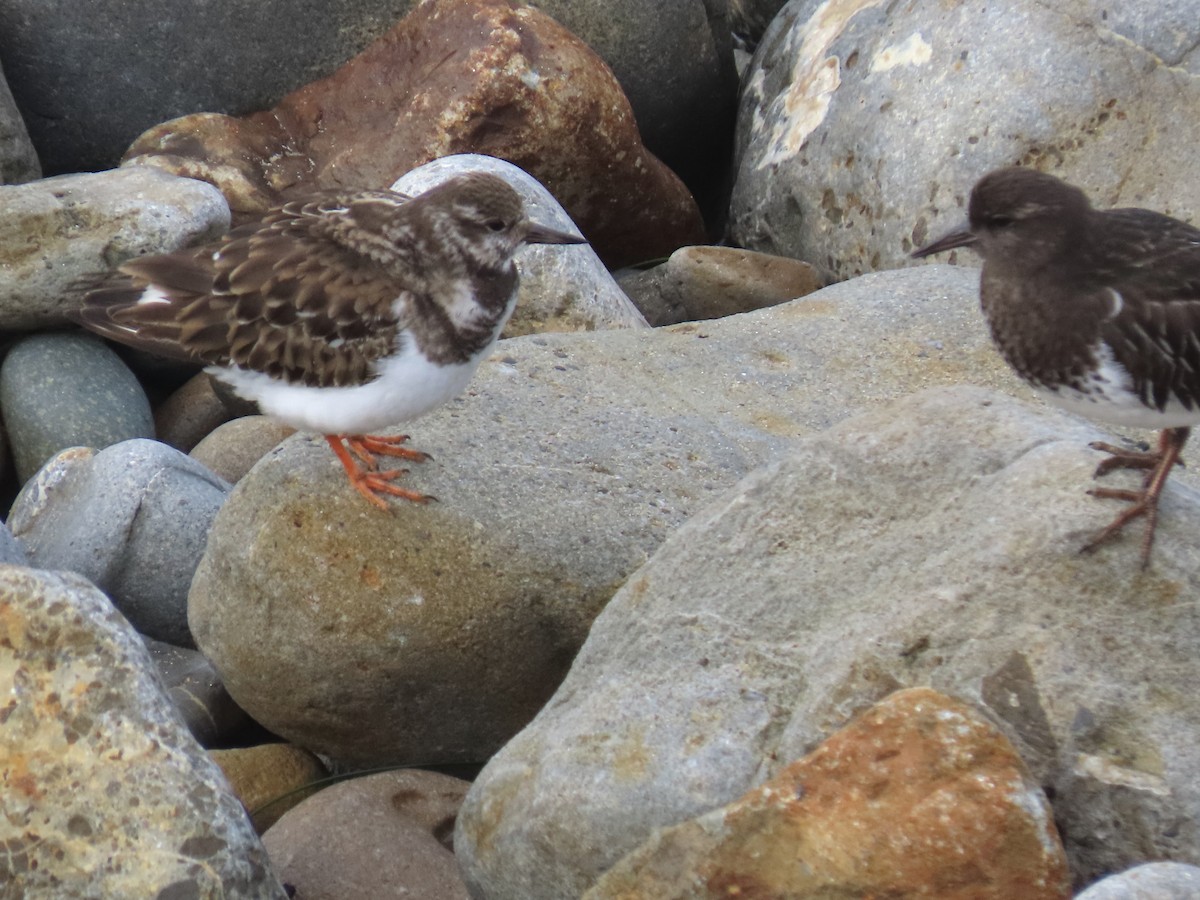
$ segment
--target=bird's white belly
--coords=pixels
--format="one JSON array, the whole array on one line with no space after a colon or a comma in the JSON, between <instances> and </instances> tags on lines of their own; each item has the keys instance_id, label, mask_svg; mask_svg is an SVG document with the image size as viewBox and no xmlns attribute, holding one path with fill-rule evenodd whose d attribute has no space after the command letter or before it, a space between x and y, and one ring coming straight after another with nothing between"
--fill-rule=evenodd
<instances>
[{"instance_id":1,"label":"bird's white belly","mask_svg":"<svg viewBox=\"0 0 1200 900\"><path fill-rule=\"evenodd\" d=\"M257 402L264 413L299 430L328 434L368 434L420 416L458 396L467 387L480 361L490 354L490 347L469 363L453 365L435 365L418 352L408 352L381 364L379 377L364 385L320 388L285 383L261 373L243 369L208 368L208 372L229 384L239 396Z\"/></svg>"},{"instance_id":2,"label":"bird's white belly","mask_svg":"<svg viewBox=\"0 0 1200 900\"><path fill-rule=\"evenodd\" d=\"M1043 387L1037 387L1038 393L1051 403L1072 413L1104 423L1125 427L1152 429L1172 428L1200 423L1200 409L1188 409L1174 399L1170 399L1162 411L1145 406L1133 390L1132 381L1128 373L1113 357L1107 347L1100 346L1097 353L1101 366L1087 381L1085 391L1063 386L1053 390Z\"/></svg>"}]
</instances>

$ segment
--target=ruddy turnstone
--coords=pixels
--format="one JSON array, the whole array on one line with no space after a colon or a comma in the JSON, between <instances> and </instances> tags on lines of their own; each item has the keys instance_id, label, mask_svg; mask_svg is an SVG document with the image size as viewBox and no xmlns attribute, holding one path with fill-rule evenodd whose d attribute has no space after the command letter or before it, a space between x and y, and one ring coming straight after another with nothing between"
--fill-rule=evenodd
<instances>
[{"instance_id":1,"label":"ruddy turnstone","mask_svg":"<svg viewBox=\"0 0 1200 900\"><path fill-rule=\"evenodd\" d=\"M1025 168L1005 168L986 174L973 188L969 203L969 224L912 253L918 258L960 247L970 247L982 255L981 306L998 349L1016 373L1052 402L1071 411L1113 425L1162 430L1156 452L1134 453L1100 442L1090 445L1111 455L1096 468L1096 477L1119 468L1146 469L1147 474L1140 492L1099 487L1089 491L1093 496L1126 500L1130 505L1081 549L1088 552L1115 536L1134 518L1146 518L1141 550L1142 568L1148 566L1157 523L1159 497L1195 423L1200 423L1200 230L1163 214L1138 208L1095 210L1082 191L1052 176Z\"/></svg>"},{"instance_id":2,"label":"ruddy turnstone","mask_svg":"<svg viewBox=\"0 0 1200 900\"><path fill-rule=\"evenodd\" d=\"M386 509L385 493L421 503L432 498L392 483L404 470L380 471L380 454L421 462L428 455L402 446L407 436L378 436L371 432L418 417L462 393L481 361L489 355L516 303L518 278L513 256L523 244L576 244L584 239L530 222L518 193L494 174L476 173L457 176L414 198L388 191L339 192L285 204L258 222L238 227L214 245L132 260L87 292L76 320L95 333L153 353L195 361L273 417L297 429L323 434L358 491L375 505Z\"/></svg>"}]
</instances>

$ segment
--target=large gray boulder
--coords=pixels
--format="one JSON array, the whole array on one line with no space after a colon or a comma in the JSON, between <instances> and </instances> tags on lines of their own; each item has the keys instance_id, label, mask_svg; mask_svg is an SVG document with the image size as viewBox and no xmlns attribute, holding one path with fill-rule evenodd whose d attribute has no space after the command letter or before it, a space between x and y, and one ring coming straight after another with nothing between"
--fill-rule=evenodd
<instances>
[{"instance_id":1,"label":"large gray boulder","mask_svg":"<svg viewBox=\"0 0 1200 900\"><path fill-rule=\"evenodd\" d=\"M899 687L926 685L983 707L1016 745L1036 782L1047 788L1077 884L1150 858L1200 860L1200 693L1196 692L1200 586L1200 491L1178 480L1168 483L1151 570L1139 569L1139 531L1086 556L1078 548L1114 515L1114 504L1085 494L1098 456L1086 444L1100 434L1080 421L976 387L926 391L802 441L780 462L755 472L689 520L623 587L597 619L566 680L536 719L489 762L473 786L458 820L455 849L477 897L530 899L578 896L605 870L652 832L730 802L815 746L857 712ZM1128 472L1115 482L1133 487L1139 477Z\"/></svg>"},{"instance_id":2,"label":"large gray boulder","mask_svg":"<svg viewBox=\"0 0 1200 900\"><path fill-rule=\"evenodd\" d=\"M1192 0L1138 0L1116 5L1098 0L1030 3L1019 0L949 4L936 0L894 4L871 0L832 3L792 0L771 25L745 81L738 128L738 164L731 214L731 233L742 246L810 261L836 279L903 264L910 250L960 221L971 185L992 167L1020 163L1051 171L1086 189L1099 206L1146 206L1187 220L1200 214L1200 182L1179 175L1190 170L1200 133L1200 17Z\"/></svg>"}]
</instances>

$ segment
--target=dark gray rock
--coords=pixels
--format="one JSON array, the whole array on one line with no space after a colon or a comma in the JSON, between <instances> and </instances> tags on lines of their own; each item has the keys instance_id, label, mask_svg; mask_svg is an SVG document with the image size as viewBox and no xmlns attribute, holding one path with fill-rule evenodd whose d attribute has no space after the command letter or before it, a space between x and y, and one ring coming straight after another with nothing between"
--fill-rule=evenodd
<instances>
[{"instance_id":1,"label":"dark gray rock","mask_svg":"<svg viewBox=\"0 0 1200 900\"><path fill-rule=\"evenodd\" d=\"M835 280L906 264L909 251L962 221L970 186L990 168L1021 163L1058 175L1086 189L1098 206L1146 206L1185 219L1200 218L1200 181L1187 177L1200 136L1200 23L1194 0L1137 0L1115 5L1104 0L1029 3L1024 0L948 4L938 0L916 0L901 4L870 0L842 3L792 0L773 22L745 79L738 124L736 180L730 212L730 233L741 246L809 261Z\"/></svg>"},{"instance_id":2,"label":"dark gray rock","mask_svg":"<svg viewBox=\"0 0 1200 900\"><path fill-rule=\"evenodd\" d=\"M119 357L101 339L78 333L44 333L23 338L13 346L0 366L0 402L19 479L24 482L55 454L64 448L85 446L100 449L131 438L155 436L150 406L141 385Z\"/></svg>"},{"instance_id":3,"label":"dark gray rock","mask_svg":"<svg viewBox=\"0 0 1200 900\"><path fill-rule=\"evenodd\" d=\"M41 173L39 161L2 71L0 71L0 185L21 183L39 178Z\"/></svg>"},{"instance_id":4,"label":"dark gray rock","mask_svg":"<svg viewBox=\"0 0 1200 900\"><path fill-rule=\"evenodd\" d=\"M106 898L279 899L285 895L246 816L220 772L178 718L136 633L100 592L76 575L0 565L0 595L4 612L0 619L0 697L4 698L0 765L7 778L0 796L0 883L5 897Z\"/></svg>"},{"instance_id":5,"label":"dark gray rock","mask_svg":"<svg viewBox=\"0 0 1200 900\"><path fill-rule=\"evenodd\" d=\"M413 5L413 0L340 0L334 4L301 0L266 0L249 7L240 1L158 3L153 0L95 0L81 16L74 0L4 0L0 5L0 51L12 90L48 174L112 168L128 145L145 129L175 116L204 111L239 114L271 107L287 92L331 72L391 26Z\"/></svg>"},{"instance_id":6,"label":"dark gray rock","mask_svg":"<svg viewBox=\"0 0 1200 900\"><path fill-rule=\"evenodd\" d=\"M193 649L177 646L145 637L144 642L173 704L195 739L204 747L210 747L250 722L249 717L233 702L212 665L202 654Z\"/></svg>"},{"instance_id":7,"label":"dark gray rock","mask_svg":"<svg viewBox=\"0 0 1200 900\"><path fill-rule=\"evenodd\" d=\"M26 330L65 323L65 312L79 305L76 284L115 268L130 257L174 250L182 246L217 237L229 228L230 217L227 203L219 191L210 185L141 166L86 175L68 175L0 189L0 315L0 329Z\"/></svg>"},{"instance_id":8,"label":"dark gray rock","mask_svg":"<svg viewBox=\"0 0 1200 900\"><path fill-rule=\"evenodd\" d=\"M34 566L78 572L104 590L138 630L151 637L184 647L193 645L186 621L188 588L206 542L208 530L230 486L181 452L153 440L130 440L96 453L78 448L57 456L25 485L14 504L9 523Z\"/></svg>"}]
</instances>

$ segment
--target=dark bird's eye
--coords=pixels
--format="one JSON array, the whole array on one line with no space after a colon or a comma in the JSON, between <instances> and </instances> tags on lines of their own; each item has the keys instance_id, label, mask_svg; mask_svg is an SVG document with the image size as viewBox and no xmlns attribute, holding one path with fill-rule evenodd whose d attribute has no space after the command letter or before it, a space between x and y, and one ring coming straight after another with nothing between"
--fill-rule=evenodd
<instances>
[{"instance_id":1,"label":"dark bird's eye","mask_svg":"<svg viewBox=\"0 0 1200 900\"><path fill-rule=\"evenodd\" d=\"M507 223L502 219L490 219L485 222L485 225L491 232L498 233L506 229Z\"/></svg>"},{"instance_id":2,"label":"dark bird's eye","mask_svg":"<svg viewBox=\"0 0 1200 900\"><path fill-rule=\"evenodd\" d=\"M995 215L988 218L987 223L991 228L1000 229L1005 228L1013 224L1014 220L1010 217L1001 215Z\"/></svg>"}]
</instances>

